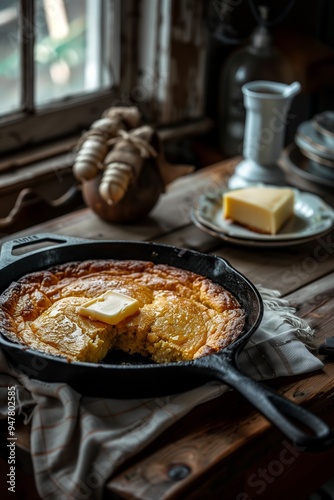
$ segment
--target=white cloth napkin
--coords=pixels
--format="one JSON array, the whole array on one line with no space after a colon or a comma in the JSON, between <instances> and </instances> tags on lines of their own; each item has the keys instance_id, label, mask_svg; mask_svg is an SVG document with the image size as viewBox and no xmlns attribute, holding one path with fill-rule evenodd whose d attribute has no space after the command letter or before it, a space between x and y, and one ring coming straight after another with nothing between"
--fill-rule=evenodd
<instances>
[{"instance_id":1,"label":"white cloth napkin","mask_svg":"<svg viewBox=\"0 0 334 500\"><path fill-rule=\"evenodd\" d=\"M0 350L0 417L7 418L7 387L16 386L16 412L24 416L26 422L31 422L31 452L37 489L43 499L56 500L84 498L101 499L104 485L110 475L130 457L136 454L168 427L196 406L221 395L228 389L225 385L214 381L184 393L153 399L142 399L120 400L83 397L64 383L46 383L30 379L9 365ZM321 369L324 364L310 352L313 332L304 320L298 318L286 300L279 298L279 293L258 287L264 302L264 316L260 326L238 358L239 368L255 379L265 379L308 372Z\"/></svg>"}]
</instances>

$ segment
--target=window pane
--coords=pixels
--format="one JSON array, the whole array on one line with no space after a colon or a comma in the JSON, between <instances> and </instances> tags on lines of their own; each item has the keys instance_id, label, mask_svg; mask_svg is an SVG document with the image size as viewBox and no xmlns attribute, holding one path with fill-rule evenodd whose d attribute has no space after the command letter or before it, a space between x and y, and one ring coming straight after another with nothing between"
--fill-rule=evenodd
<instances>
[{"instance_id":1,"label":"window pane","mask_svg":"<svg viewBox=\"0 0 334 500\"><path fill-rule=\"evenodd\" d=\"M0 98L0 115L13 111L18 110L20 106L20 51L18 29L18 0L1 0L0 5L0 87L1 91Z\"/></svg>"},{"instance_id":2,"label":"window pane","mask_svg":"<svg viewBox=\"0 0 334 500\"><path fill-rule=\"evenodd\" d=\"M104 26L106 19L109 24L108 28L112 30L112 15L110 9L111 2L107 0L37 0L35 14L36 39L35 48L35 97L37 105L44 105L50 102L79 94L91 92L112 86L112 74L110 62L111 50L110 44L106 43Z\"/></svg>"}]
</instances>

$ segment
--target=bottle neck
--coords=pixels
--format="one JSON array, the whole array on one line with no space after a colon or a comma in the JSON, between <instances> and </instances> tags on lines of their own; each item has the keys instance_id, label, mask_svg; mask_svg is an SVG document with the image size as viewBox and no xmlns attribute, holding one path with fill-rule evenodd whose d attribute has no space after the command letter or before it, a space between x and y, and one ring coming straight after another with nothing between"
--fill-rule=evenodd
<instances>
[{"instance_id":1,"label":"bottle neck","mask_svg":"<svg viewBox=\"0 0 334 500\"><path fill-rule=\"evenodd\" d=\"M272 46L272 37L267 28L263 26L259 26L261 27L256 28L251 37L251 46L255 49L265 49Z\"/></svg>"}]
</instances>

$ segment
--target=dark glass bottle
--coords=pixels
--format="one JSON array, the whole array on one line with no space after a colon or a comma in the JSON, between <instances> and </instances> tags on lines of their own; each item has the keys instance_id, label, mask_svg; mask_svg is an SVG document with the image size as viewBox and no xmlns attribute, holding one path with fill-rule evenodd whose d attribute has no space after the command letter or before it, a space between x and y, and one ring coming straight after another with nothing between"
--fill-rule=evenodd
<instances>
[{"instance_id":1,"label":"dark glass bottle","mask_svg":"<svg viewBox=\"0 0 334 500\"><path fill-rule=\"evenodd\" d=\"M273 44L272 36L266 26L258 26L251 36L249 43L233 52L226 61L221 70L219 86L219 142L223 152L229 156L237 155L242 153L242 147L244 131L245 113L241 88L243 84L256 80L267 80L285 83L291 83L293 79L292 71L287 60Z\"/></svg>"}]
</instances>

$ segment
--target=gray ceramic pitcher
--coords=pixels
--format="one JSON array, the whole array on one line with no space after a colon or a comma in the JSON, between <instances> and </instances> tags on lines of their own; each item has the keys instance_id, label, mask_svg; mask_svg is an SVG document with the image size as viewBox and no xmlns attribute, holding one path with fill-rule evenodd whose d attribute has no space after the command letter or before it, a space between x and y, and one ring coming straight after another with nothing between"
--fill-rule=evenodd
<instances>
[{"instance_id":1,"label":"gray ceramic pitcher","mask_svg":"<svg viewBox=\"0 0 334 500\"><path fill-rule=\"evenodd\" d=\"M235 173L229 180L228 187L234 189L260 183L276 185L281 185L285 183L284 174L279 166L278 161L282 151L284 141L286 126L288 122L288 113L292 100L301 90L300 82L295 82L290 85L282 83L267 81L254 81L243 85L242 89L246 111L246 117L243 150L243 159L236 168Z\"/></svg>"}]
</instances>

